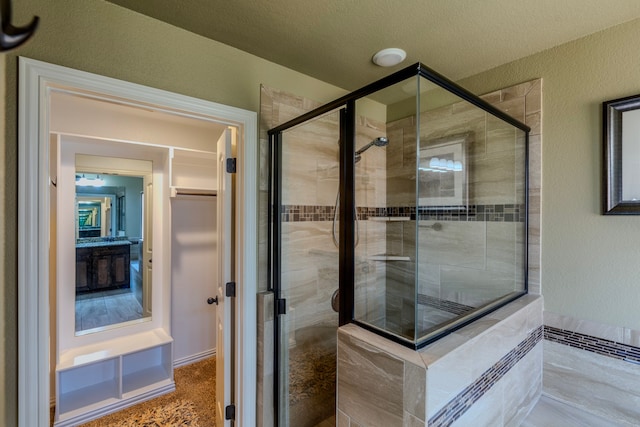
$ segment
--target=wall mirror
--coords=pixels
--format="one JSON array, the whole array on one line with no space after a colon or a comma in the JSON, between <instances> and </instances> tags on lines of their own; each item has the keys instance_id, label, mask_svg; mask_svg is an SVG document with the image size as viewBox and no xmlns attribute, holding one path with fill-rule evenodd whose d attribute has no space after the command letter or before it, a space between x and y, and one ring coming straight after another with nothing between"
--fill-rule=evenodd
<instances>
[{"instance_id":1,"label":"wall mirror","mask_svg":"<svg viewBox=\"0 0 640 427\"><path fill-rule=\"evenodd\" d=\"M147 161L83 155L76 155L75 194L75 240L76 262L75 299L75 335L82 335L145 320L151 320L151 268L150 247L145 242L145 226L150 224L151 208L145 205L144 190L151 181L152 161ZM122 170L122 164L129 164L130 170Z\"/></svg>"},{"instance_id":2,"label":"wall mirror","mask_svg":"<svg viewBox=\"0 0 640 427\"><path fill-rule=\"evenodd\" d=\"M603 139L604 143L603 152L603 215L640 215L640 95L603 102Z\"/></svg>"}]
</instances>

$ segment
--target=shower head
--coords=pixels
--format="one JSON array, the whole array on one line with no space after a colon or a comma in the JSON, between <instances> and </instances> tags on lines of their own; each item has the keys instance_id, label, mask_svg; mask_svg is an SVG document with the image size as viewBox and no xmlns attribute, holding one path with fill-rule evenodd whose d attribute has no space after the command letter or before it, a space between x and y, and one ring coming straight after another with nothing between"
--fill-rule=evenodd
<instances>
[{"instance_id":1,"label":"shower head","mask_svg":"<svg viewBox=\"0 0 640 427\"><path fill-rule=\"evenodd\" d=\"M382 147L386 146L389 142L388 138L384 137L378 137L373 140L355 152L355 160L356 164L361 158L361 155L367 150L373 146Z\"/></svg>"}]
</instances>

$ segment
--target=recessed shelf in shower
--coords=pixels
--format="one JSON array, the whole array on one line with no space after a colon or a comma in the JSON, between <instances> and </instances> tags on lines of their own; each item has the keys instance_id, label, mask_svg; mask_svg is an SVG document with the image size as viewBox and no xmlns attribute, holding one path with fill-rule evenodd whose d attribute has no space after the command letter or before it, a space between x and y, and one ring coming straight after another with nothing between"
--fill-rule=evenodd
<instances>
[{"instance_id":1,"label":"recessed shelf in shower","mask_svg":"<svg viewBox=\"0 0 640 427\"><path fill-rule=\"evenodd\" d=\"M367 219L371 221L386 222L392 222L405 221L409 221L412 219L409 217L370 217Z\"/></svg>"}]
</instances>

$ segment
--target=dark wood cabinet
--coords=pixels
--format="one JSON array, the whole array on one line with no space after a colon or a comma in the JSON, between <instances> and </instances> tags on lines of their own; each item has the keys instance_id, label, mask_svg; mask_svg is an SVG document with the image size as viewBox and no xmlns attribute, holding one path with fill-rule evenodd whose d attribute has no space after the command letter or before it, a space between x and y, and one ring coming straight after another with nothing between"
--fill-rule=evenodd
<instances>
[{"instance_id":1,"label":"dark wood cabinet","mask_svg":"<svg viewBox=\"0 0 640 427\"><path fill-rule=\"evenodd\" d=\"M130 243L119 241L117 242L106 242L81 244L76 247L76 292L80 293L118 288L125 288L130 286Z\"/></svg>"}]
</instances>

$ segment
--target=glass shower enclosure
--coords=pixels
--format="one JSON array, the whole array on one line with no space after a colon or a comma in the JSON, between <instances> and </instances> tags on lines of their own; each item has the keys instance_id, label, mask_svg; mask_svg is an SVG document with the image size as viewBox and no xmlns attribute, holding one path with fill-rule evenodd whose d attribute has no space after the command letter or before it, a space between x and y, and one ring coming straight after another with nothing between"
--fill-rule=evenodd
<instances>
[{"instance_id":1,"label":"glass shower enclosure","mask_svg":"<svg viewBox=\"0 0 640 427\"><path fill-rule=\"evenodd\" d=\"M331 421L335 413L336 329L341 325L353 323L415 350L527 293L527 169L528 127L492 106L489 99L479 98L419 62L270 130L270 289L275 293L276 425L312 427Z\"/></svg>"}]
</instances>

